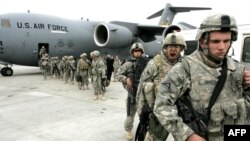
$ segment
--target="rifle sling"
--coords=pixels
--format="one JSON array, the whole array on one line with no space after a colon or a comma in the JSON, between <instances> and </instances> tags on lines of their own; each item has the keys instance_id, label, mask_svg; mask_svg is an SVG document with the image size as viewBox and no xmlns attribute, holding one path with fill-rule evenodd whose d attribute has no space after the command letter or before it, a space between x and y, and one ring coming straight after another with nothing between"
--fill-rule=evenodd
<instances>
[{"instance_id":1,"label":"rifle sling","mask_svg":"<svg viewBox=\"0 0 250 141\"><path fill-rule=\"evenodd\" d=\"M215 87L212 93L209 103L207 110L207 115L209 115L205 117L209 118L210 117L211 109L218 97L224 85L227 78L227 70L228 70L227 65L227 61L226 57L223 61L222 67L221 74L218 78L218 82L217 82ZM182 61L184 64L184 69L186 73L190 75L188 70L189 65L185 59L182 60ZM193 111L194 111L194 110L190 101L186 102L188 107Z\"/></svg>"},{"instance_id":2,"label":"rifle sling","mask_svg":"<svg viewBox=\"0 0 250 141\"><path fill-rule=\"evenodd\" d=\"M218 81L212 93L212 96L211 96L207 110L207 113L208 117L207 115L208 119L210 117L211 109L218 97L221 92L221 91L224 86L225 82L227 78L227 69L228 71L227 63L227 59L224 59L222 66L221 74L218 78Z\"/></svg>"}]
</instances>

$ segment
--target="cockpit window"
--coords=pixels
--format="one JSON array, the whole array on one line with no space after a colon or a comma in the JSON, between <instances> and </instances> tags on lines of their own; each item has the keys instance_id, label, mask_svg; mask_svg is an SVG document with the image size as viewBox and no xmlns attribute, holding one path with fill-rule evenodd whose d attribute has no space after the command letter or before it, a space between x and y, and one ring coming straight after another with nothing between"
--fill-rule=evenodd
<instances>
[{"instance_id":1,"label":"cockpit window","mask_svg":"<svg viewBox=\"0 0 250 141\"><path fill-rule=\"evenodd\" d=\"M11 24L10 26L10 22L9 19L1 19L1 27L10 28Z\"/></svg>"},{"instance_id":2,"label":"cockpit window","mask_svg":"<svg viewBox=\"0 0 250 141\"><path fill-rule=\"evenodd\" d=\"M245 62L250 62L250 37L246 37L244 40L243 52L242 57L242 61Z\"/></svg>"}]
</instances>

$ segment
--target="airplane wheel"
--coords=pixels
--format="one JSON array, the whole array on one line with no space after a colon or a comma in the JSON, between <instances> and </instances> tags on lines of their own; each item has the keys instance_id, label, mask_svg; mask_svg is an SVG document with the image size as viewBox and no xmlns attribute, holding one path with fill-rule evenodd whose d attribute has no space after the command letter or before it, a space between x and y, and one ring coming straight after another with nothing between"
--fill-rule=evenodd
<instances>
[{"instance_id":1,"label":"airplane wheel","mask_svg":"<svg viewBox=\"0 0 250 141\"><path fill-rule=\"evenodd\" d=\"M13 72L12 68L8 67L4 67L3 69L2 67L1 74L4 76L12 76L13 74Z\"/></svg>"},{"instance_id":2,"label":"airplane wheel","mask_svg":"<svg viewBox=\"0 0 250 141\"><path fill-rule=\"evenodd\" d=\"M1 69L1 72L2 76L5 76L5 67Z\"/></svg>"}]
</instances>

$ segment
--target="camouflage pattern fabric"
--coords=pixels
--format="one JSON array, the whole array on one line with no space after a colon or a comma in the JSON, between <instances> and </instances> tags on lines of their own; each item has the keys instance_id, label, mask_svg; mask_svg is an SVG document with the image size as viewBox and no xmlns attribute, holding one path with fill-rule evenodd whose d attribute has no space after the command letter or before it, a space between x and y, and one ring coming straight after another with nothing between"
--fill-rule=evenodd
<instances>
[{"instance_id":1,"label":"camouflage pattern fabric","mask_svg":"<svg viewBox=\"0 0 250 141\"><path fill-rule=\"evenodd\" d=\"M155 103L154 112L165 129L172 133L176 141L183 141L187 139L187 137L193 134L193 130L183 123L181 118L178 117L177 110L175 105L175 101L188 89L190 89L189 98L191 102L194 109L201 114L205 114L206 109L208 105L211 95L220 74L221 66L213 63L206 58L204 54L197 50L192 54L184 58L188 64L181 63L177 63L169 72L162 82L160 83L159 90ZM248 103L243 96L243 84L242 86L243 78L242 74L245 68L241 64L235 61L231 58L227 57L228 70L227 79L221 92L215 103L211 109L211 114L209 118L208 125L209 134L208 137L211 141L218 140L223 141L223 125L228 124L236 125L243 124L247 124L247 117L249 109L246 103ZM188 68L188 71L184 68Z\"/></svg>"}]
</instances>

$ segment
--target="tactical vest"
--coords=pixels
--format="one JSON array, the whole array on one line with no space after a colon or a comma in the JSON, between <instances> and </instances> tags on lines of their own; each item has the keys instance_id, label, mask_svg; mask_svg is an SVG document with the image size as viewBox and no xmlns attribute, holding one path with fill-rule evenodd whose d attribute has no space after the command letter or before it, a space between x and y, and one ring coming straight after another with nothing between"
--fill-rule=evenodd
<instances>
[{"instance_id":1,"label":"tactical vest","mask_svg":"<svg viewBox=\"0 0 250 141\"><path fill-rule=\"evenodd\" d=\"M115 60L113 64L114 69L118 69L121 65L120 61L119 60Z\"/></svg>"},{"instance_id":2,"label":"tactical vest","mask_svg":"<svg viewBox=\"0 0 250 141\"><path fill-rule=\"evenodd\" d=\"M138 85L140 80L141 75L149 60L147 58L141 57L140 59L135 62L132 63L134 64L133 67L134 75L133 86L137 88Z\"/></svg>"},{"instance_id":3,"label":"tactical vest","mask_svg":"<svg viewBox=\"0 0 250 141\"><path fill-rule=\"evenodd\" d=\"M89 65L86 60L81 59L80 61L79 59L80 63L79 66L80 64L79 69L81 70L85 70L89 69Z\"/></svg>"},{"instance_id":4,"label":"tactical vest","mask_svg":"<svg viewBox=\"0 0 250 141\"><path fill-rule=\"evenodd\" d=\"M211 109L211 112L209 120L208 125L209 132L223 132L223 125L228 124L236 125L241 124L246 124L247 122L246 117L247 119L246 106L245 101L242 94L243 90L242 85L243 80L242 75L243 68L240 64L235 62L233 59L228 57L227 59L228 63L228 72L226 81L222 90L215 103ZM218 69L209 67L200 60L202 60L199 53L195 53L186 57L187 64L183 63L184 68L188 68L186 71L188 70L187 74L190 74L191 78L191 86L190 84L191 89L189 94L190 100L194 109L198 112L202 114L206 114L206 109L208 106L209 101L215 86L218 80L220 73Z\"/></svg>"},{"instance_id":5,"label":"tactical vest","mask_svg":"<svg viewBox=\"0 0 250 141\"><path fill-rule=\"evenodd\" d=\"M103 75L105 70L104 69L102 65L103 64L104 64L102 60L100 59L97 60L92 62L92 70L91 71L92 75Z\"/></svg>"},{"instance_id":6,"label":"tactical vest","mask_svg":"<svg viewBox=\"0 0 250 141\"><path fill-rule=\"evenodd\" d=\"M155 98L158 91L159 83L162 79L164 79L167 74L169 71L173 66L173 65L168 62L163 53L160 54L156 55L152 60L155 65L157 69L157 72L154 73L158 74L152 78L154 84L151 83L153 82L145 82L144 87L145 94L148 100L148 103L151 108L153 110ZM154 114L151 114L149 120L149 132L153 134L158 140L166 140L166 137L167 139L169 133L168 133L160 123Z\"/></svg>"},{"instance_id":7,"label":"tactical vest","mask_svg":"<svg viewBox=\"0 0 250 141\"><path fill-rule=\"evenodd\" d=\"M173 66L174 65L172 65L165 60L163 54L159 54L157 55L153 58L154 63L156 66L158 71L158 75L157 75L155 79L154 77L154 81L158 87L159 82L166 76L169 71Z\"/></svg>"}]
</instances>

